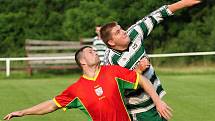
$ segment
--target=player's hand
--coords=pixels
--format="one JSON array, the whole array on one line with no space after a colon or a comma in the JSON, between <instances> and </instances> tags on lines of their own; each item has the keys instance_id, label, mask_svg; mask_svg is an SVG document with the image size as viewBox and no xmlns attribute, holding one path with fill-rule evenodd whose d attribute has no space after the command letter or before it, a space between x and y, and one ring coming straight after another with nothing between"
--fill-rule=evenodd
<instances>
[{"instance_id":1,"label":"player's hand","mask_svg":"<svg viewBox=\"0 0 215 121\"><path fill-rule=\"evenodd\" d=\"M164 101L160 101L157 105L156 103L156 108L160 115L161 116L165 118L166 120L170 120L172 116L172 111L173 111Z\"/></svg>"},{"instance_id":2,"label":"player's hand","mask_svg":"<svg viewBox=\"0 0 215 121\"><path fill-rule=\"evenodd\" d=\"M198 0L181 0L180 2L186 7L190 7L194 5L198 4L202 1Z\"/></svg>"},{"instance_id":3,"label":"player's hand","mask_svg":"<svg viewBox=\"0 0 215 121\"><path fill-rule=\"evenodd\" d=\"M145 57L141 59L138 64L136 68L136 70L137 70L141 73L143 72L141 71L147 70L145 69L149 68L150 64L149 58Z\"/></svg>"},{"instance_id":4,"label":"player's hand","mask_svg":"<svg viewBox=\"0 0 215 121\"><path fill-rule=\"evenodd\" d=\"M9 120L14 117L20 117L24 116L24 113L20 111L15 111L17 112L13 112L9 114L4 117L4 120Z\"/></svg>"}]
</instances>

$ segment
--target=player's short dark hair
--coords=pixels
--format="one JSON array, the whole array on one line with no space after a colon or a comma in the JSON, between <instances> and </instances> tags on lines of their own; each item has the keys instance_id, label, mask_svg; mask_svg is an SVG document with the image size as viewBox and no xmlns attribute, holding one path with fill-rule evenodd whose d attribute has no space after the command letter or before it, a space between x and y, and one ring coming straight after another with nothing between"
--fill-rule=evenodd
<instances>
[{"instance_id":1,"label":"player's short dark hair","mask_svg":"<svg viewBox=\"0 0 215 121\"><path fill-rule=\"evenodd\" d=\"M111 34L112 28L118 25L118 23L116 22L111 22L109 23L108 23L102 26L100 31L101 37L101 38L103 41L107 46L107 47L111 48L111 44L110 46L108 42L112 37Z\"/></svg>"},{"instance_id":2,"label":"player's short dark hair","mask_svg":"<svg viewBox=\"0 0 215 121\"><path fill-rule=\"evenodd\" d=\"M82 69L81 62L80 64L80 59L82 55L83 50L86 48L93 48L90 46L84 46L82 47L76 51L75 56L75 60L78 66Z\"/></svg>"}]
</instances>

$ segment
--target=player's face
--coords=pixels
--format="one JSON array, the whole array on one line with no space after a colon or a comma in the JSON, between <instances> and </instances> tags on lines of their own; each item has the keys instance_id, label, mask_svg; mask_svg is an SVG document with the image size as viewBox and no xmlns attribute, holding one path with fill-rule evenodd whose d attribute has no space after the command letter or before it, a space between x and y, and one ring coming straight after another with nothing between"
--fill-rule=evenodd
<instances>
[{"instance_id":1,"label":"player's face","mask_svg":"<svg viewBox=\"0 0 215 121\"><path fill-rule=\"evenodd\" d=\"M113 40L109 40L113 42L113 45L117 48L113 48L118 50L120 48L118 47L123 48L127 49L127 48L129 44L130 40L125 30L122 29L120 25L116 25L118 26L113 27L111 31L112 39Z\"/></svg>"},{"instance_id":2,"label":"player's face","mask_svg":"<svg viewBox=\"0 0 215 121\"><path fill-rule=\"evenodd\" d=\"M100 31L101 27L99 26L97 26L95 32L96 32L99 37L100 35Z\"/></svg>"},{"instance_id":3,"label":"player's face","mask_svg":"<svg viewBox=\"0 0 215 121\"><path fill-rule=\"evenodd\" d=\"M83 51L83 53L84 57L83 55L86 64L90 66L99 64L100 62L99 57L96 51L92 48L85 48Z\"/></svg>"}]
</instances>

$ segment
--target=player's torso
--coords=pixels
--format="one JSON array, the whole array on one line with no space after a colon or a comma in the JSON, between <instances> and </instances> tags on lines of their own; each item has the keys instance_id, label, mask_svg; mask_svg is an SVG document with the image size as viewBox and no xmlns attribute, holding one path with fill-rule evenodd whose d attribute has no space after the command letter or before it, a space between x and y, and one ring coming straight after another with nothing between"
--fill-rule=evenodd
<instances>
[{"instance_id":1,"label":"player's torso","mask_svg":"<svg viewBox=\"0 0 215 121\"><path fill-rule=\"evenodd\" d=\"M104 73L108 71L106 71L102 70L106 68L101 68L100 73L97 78L98 79L94 80L83 79L80 81L80 85L77 92L76 93L83 104L94 120L100 119L99 120L105 119L102 121L108 121L107 117L108 118L112 121L113 119L117 119L116 120L114 121L118 121L117 118L118 119L126 121L129 119L125 108L122 99L118 86L117 81L115 81L115 77L110 73ZM121 119L124 118L126 119Z\"/></svg>"}]
</instances>

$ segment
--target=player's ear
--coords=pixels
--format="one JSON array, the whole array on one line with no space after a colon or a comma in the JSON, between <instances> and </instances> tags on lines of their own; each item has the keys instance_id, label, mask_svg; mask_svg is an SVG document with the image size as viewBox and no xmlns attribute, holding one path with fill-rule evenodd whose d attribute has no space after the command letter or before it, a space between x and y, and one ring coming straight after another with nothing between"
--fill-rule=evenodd
<instances>
[{"instance_id":1,"label":"player's ear","mask_svg":"<svg viewBox=\"0 0 215 121\"><path fill-rule=\"evenodd\" d=\"M115 41L114 43L113 39L109 39L111 40L108 40L108 44L111 46L115 46Z\"/></svg>"},{"instance_id":2,"label":"player's ear","mask_svg":"<svg viewBox=\"0 0 215 121\"><path fill-rule=\"evenodd\" d=\"M81 66L82 65L86 65L86 62L84 58L81 58L80 61Z\"/></svg>"}]
</instances>

